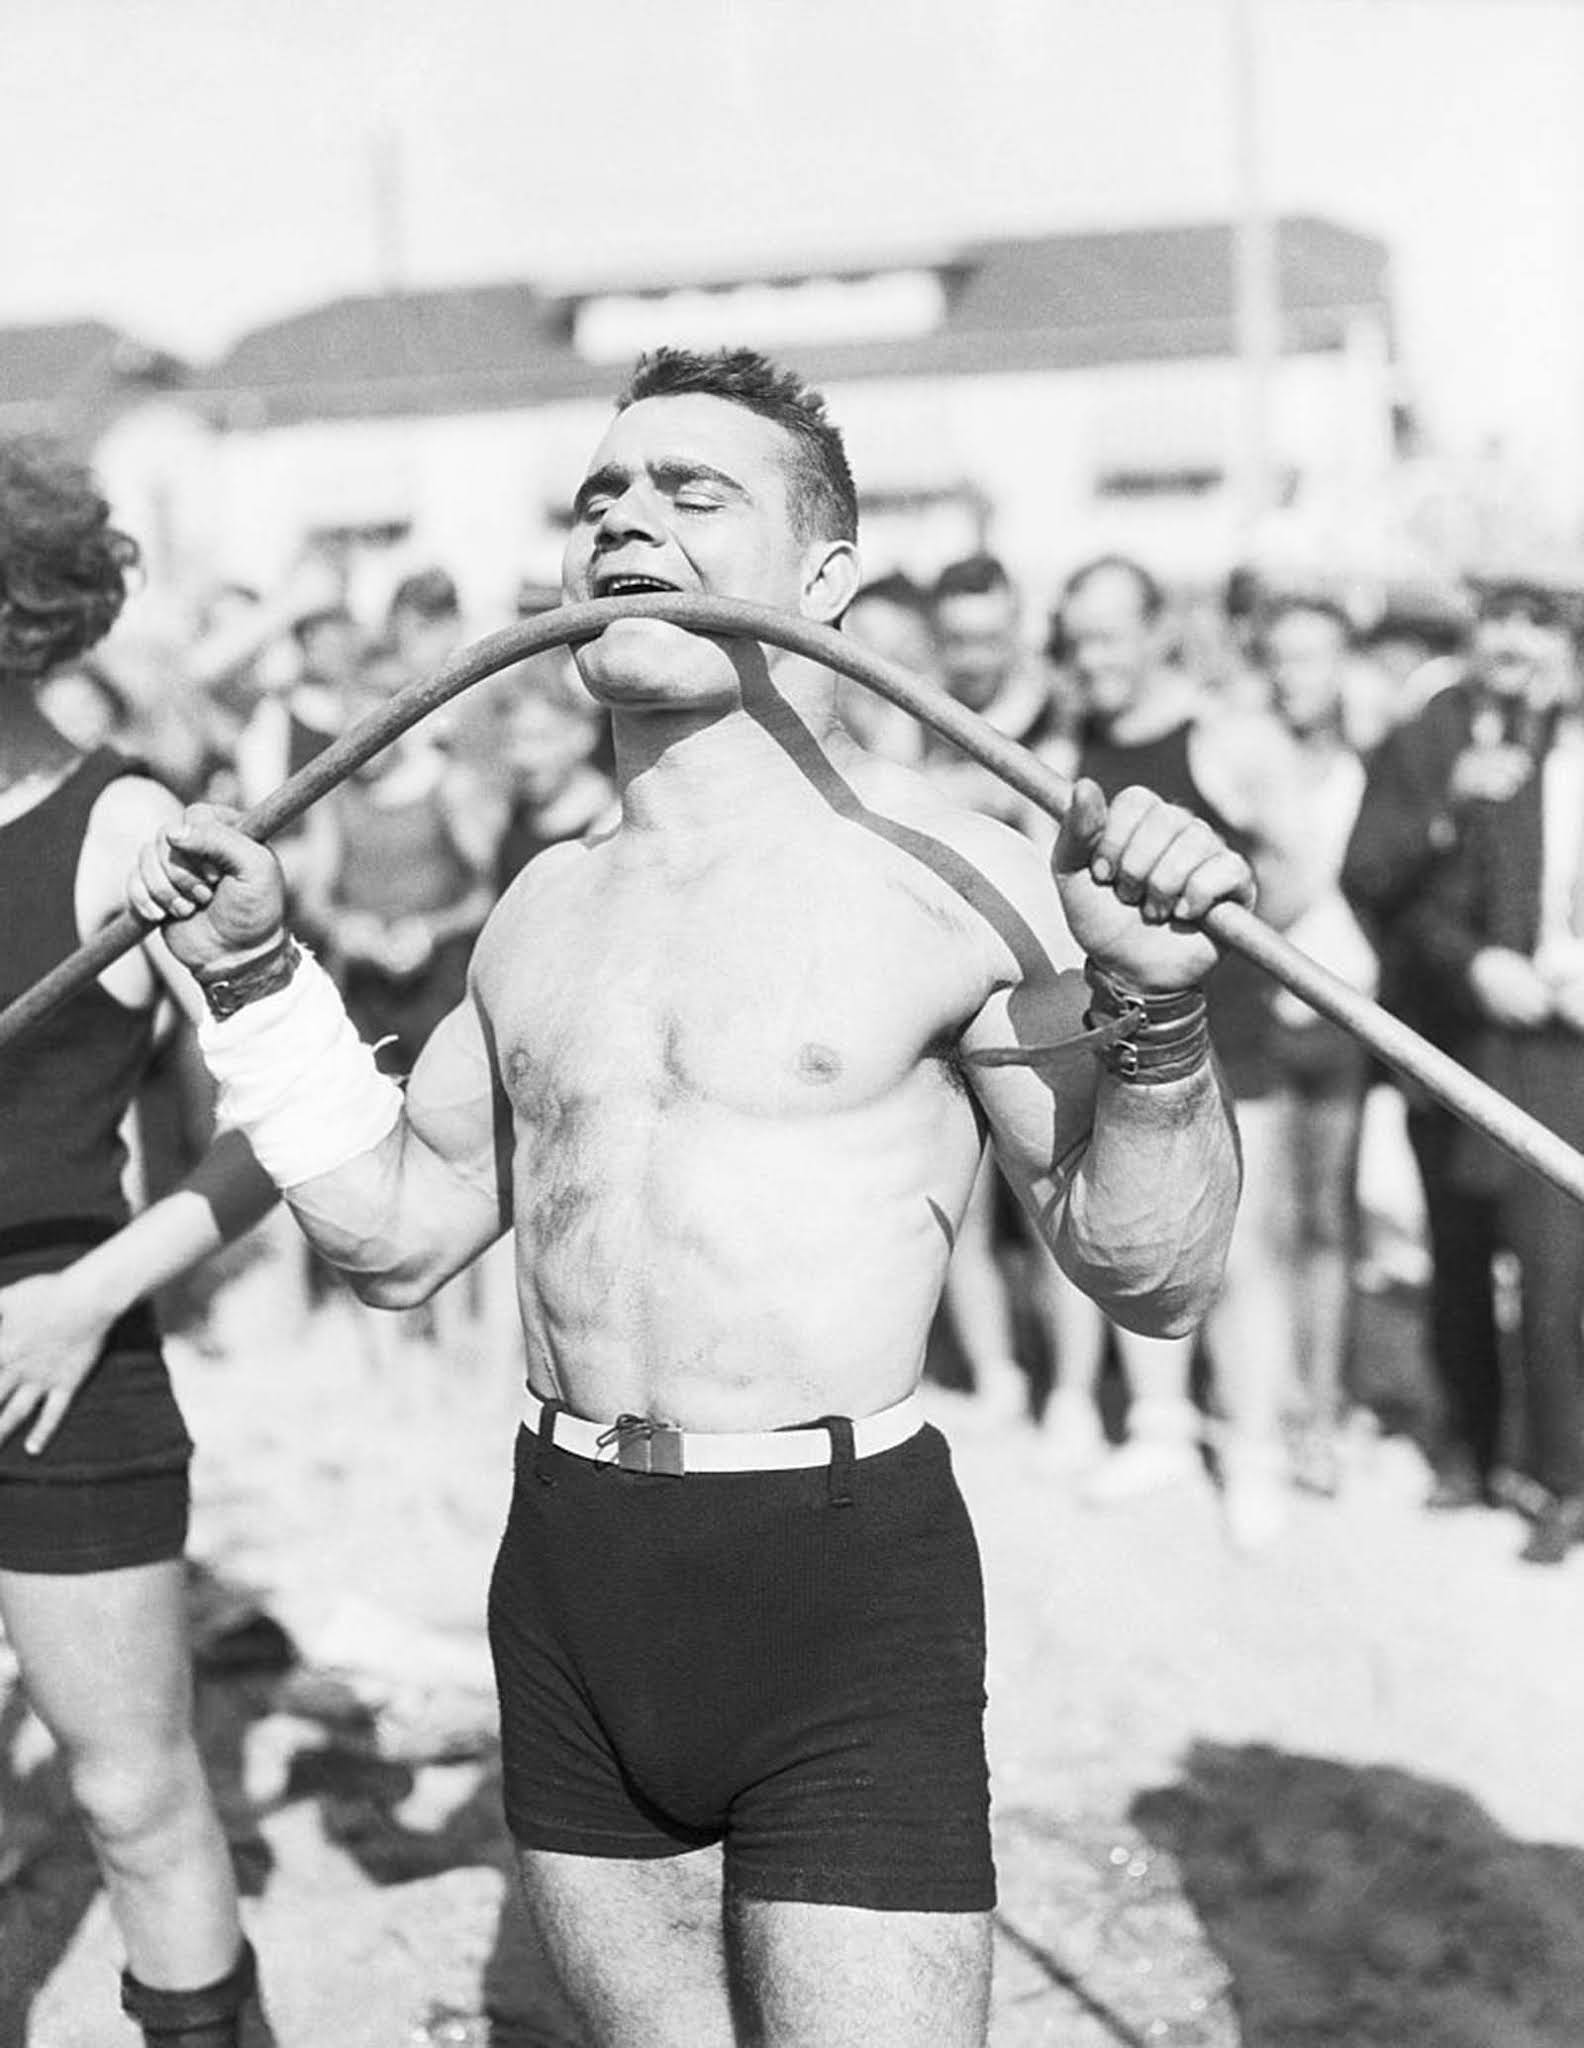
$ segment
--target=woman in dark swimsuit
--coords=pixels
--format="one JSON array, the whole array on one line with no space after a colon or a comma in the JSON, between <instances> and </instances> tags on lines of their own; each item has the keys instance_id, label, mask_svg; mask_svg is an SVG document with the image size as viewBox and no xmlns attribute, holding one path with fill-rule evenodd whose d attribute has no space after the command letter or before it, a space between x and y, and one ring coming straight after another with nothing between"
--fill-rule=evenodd
<instances>
[{"instance_id":1,"label":"woman in dark swimsuit","mask_svg":"<svg viewBox=\"0 0 1584 2048\"><path fill-rule=\"evenodd\" d=\"M0 1615L31 1704L57 1744L98 1858L127 1956L122 2002L149 2040L175 2048L231 2048L254 1985L253 1957L240 1926L230 1855L194 1740L182 1562L187 1530L189 1443L144 1295L265 1213L273 1194L239 1141L223 1140L188 1184L129 1221L121 1128L151 1052L155 1006L167 991L191 1014L202 997L153 935L37 1030L0 1054ZM110 749L79 752L37 708L35 686L97 642L117 618L137 548L114 528L94 480L50 442L0 441L0 982L0 1001L9 1002L116 913L137 846L181 810L169 792Z\"/></svg>"}]
</instances>

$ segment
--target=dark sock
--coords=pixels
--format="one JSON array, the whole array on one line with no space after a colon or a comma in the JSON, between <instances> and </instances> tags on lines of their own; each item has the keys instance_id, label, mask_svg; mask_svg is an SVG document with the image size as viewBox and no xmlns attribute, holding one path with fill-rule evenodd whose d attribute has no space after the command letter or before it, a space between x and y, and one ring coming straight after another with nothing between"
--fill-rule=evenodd
<instances>
[{"instance_id":1,"label":"dark sock","mask_svg":"<svg viewBox=\"0 0 1584 2048\"><path fill-rule=\"evenodd\" d=\"M191 1990L160 1989L144 1985L128 1971L123 1972L121 1986L123 2011L142 2027L147 2048L240 2048L241 2016L257 1985L256 1957L250 1944L245 1940L237 1963L226 1976L209 1985Z\"/></svg>"}]
</instances>

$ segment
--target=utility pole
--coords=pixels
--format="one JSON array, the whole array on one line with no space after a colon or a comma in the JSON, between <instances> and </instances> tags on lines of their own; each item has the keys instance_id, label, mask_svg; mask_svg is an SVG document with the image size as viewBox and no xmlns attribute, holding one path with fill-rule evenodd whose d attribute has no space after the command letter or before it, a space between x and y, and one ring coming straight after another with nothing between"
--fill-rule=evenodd
<instances>
[{"instance_id":1,"label":"utility pole","mask_svg":"<svg viewBox=\"0 0 1584 2048\"><path fill-rule=\"evenodd\" d=\"M1258 12L1263 0L1227 0L1232 58L1233 116L1235 150L1234 299L1239 388L1239 440L1236 470L1236 518L1243 546L1252 547L1275 500L1275 460L1272 431L1273 384L1280 354L1282 318L1275 229L1266 204L1262 142L1262 112Z\"/></svg>"},{"instance_id":2,"label":"utility pole","mask_svg":"<svg viewBox=\"0 0 1584 2048\"><path fill-rule=\"evenodd\" d=\"M394 123L382 122L370 131L368 142L376 287L381 293L396 294L404 290L407 283L407 232L404 149L401 131Z\"/></svg>"}]
</instances>

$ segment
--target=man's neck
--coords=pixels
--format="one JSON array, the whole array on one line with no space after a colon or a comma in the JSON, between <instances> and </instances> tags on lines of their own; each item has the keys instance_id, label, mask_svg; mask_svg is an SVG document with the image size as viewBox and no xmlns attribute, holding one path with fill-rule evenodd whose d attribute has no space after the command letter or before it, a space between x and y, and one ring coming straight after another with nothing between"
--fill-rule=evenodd
<instances>
[{"instance_id":1,"label":"man's neck","mask_svg":"<svg viewBox=\"0 0 1584 2048\"><path fill-rule=\"evenodd\" d=\"M1159 738L1195 717L1203 709L1203 694L1196 680L1183 669L1166 666L1151 671L1141 682L1131 702L1105 725L1107 737L1118 745L1142 745Z\"/></svg>"},{"instance_id":2,"label":"man's neck","mask_svg":"<svg viewBox=\"0 0 1584 2048\"><path fill-rule=\"evenodd\" d=\"M847 789L841 768L861 754L842 729L828 700L799 712L779 698L773 704L706 714L618 713L613 721L617 789L625 829L679 845L731 836L830 812Z\"/></svg>"}]
</instances>

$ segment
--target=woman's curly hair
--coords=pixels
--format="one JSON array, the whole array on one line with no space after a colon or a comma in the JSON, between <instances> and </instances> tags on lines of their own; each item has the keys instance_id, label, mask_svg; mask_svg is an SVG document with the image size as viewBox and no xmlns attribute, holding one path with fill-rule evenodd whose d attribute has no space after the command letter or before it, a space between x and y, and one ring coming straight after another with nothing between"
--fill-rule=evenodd
<instances>
[{"instance_id":1,"label":"woman's curly hair","mask_svg":"<svg viewBox=\"0 0 1584 2048\"><path fill-rule=\"evenodd\" d=\"M0 437L0 678L35 682L99 642L114 623L127 596L128 576L140 557L136 542L110 524L110 507L90 471L59 444L43 436Z\"/></svg>"}]
</instances>

